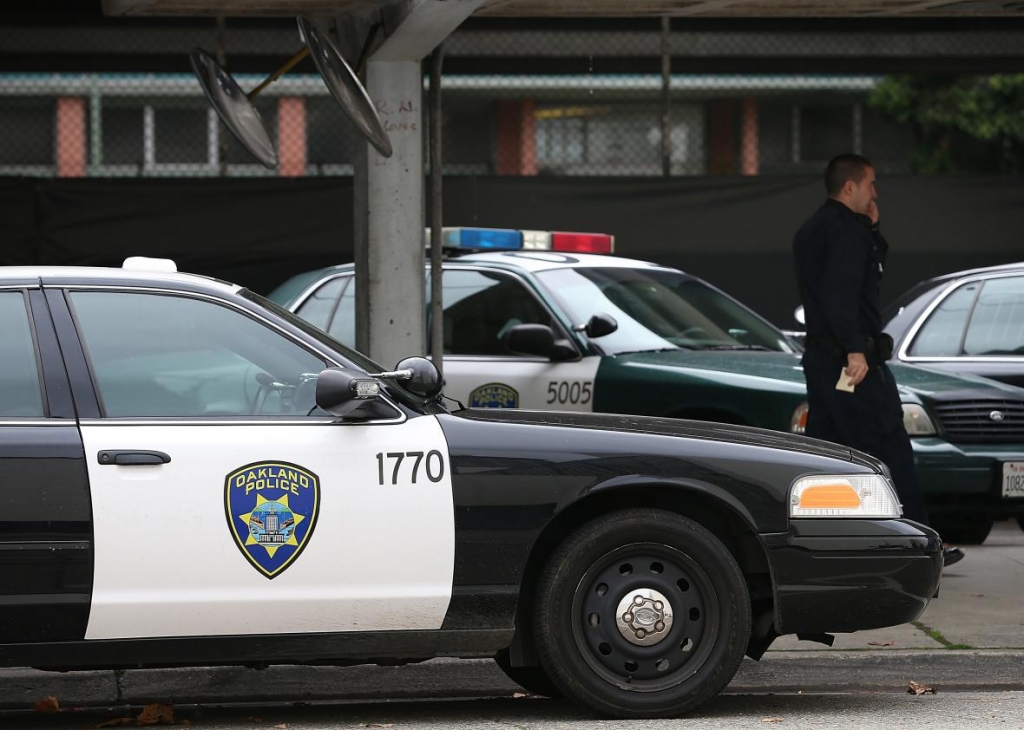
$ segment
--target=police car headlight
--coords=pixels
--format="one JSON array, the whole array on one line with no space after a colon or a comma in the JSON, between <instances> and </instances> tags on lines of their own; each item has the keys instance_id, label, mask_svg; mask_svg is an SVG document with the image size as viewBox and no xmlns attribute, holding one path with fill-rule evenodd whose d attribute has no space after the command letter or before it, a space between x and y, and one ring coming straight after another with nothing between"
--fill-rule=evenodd
<instances>
[{"instance_id":1,"label":"police car headlight","mask_svg":"<svg viewBox=\"0 0 1024 730\"><path fill-rule=\"evenodd\" d=\"M902 516L902 507L890 482L884 476L875 474L839 476L818 475L799 479L792 486L790 492L790 518L837 518L894 519Z\"/></svg>"},{"instance_id":2,"label":"police car headlight","mask_svg":"<svg viewBox=\"0 0 1024 730\"><path fill-rule=\"evenodd\" d=\"M907 433L911 436L921 436L934 435L936 432L933 423L925 410L921 405L910 403L902 403L903 415L903 422Z\"/></svg>"}]
</instances>

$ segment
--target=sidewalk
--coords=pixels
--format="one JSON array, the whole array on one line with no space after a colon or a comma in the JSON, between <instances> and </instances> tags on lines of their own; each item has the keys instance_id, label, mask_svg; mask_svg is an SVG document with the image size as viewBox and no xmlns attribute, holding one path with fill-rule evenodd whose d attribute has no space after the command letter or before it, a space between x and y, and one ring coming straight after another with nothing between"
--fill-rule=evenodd
<instances>
[{"instance_id":1,"label":"sidewalk","mask_svg":"<svg viewBox=\"0 0 1024 730\"><path fill-rule=\"evenodd\" d=\"M833 648L788 637L780 638L760 662L744 661L728 693L803 691L807 692L862 691L905 692L911 679L945 691L1024 689L1024 535L1015 522L998 523L985 546L967 548L967 557L944 574L939 596L915 624L838 636ZM100 707L168 702L180 704L266 702L302 702L435 697L507 696L522 690L505 677L491 660L458 660L440 659L404 667L274 667L260 671L236 668L220 668L76 672L63 674L23 669L0 669L0 710L30 709L41 697L55 696L63 707Z\"/></svg>"}]
</instances>

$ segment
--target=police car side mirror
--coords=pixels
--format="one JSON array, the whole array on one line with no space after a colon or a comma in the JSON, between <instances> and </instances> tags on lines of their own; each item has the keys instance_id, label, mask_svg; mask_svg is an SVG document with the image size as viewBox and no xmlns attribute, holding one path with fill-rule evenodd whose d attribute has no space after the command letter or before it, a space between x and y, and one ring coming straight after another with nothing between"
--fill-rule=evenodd
<instances>
[{"instance_id":1,"label":"police car side mirror","mask_svg":"<svg viewBox=\"0 0 1024 730\"><path fill-rule=\"evenodd\" d=\"M544 357L553 360L565 360L575 358L579 355L569 342L565 340L556 340L552 328L546 325L538 324L519 324L509 329L504 338L504 343L507 349L514 353Z\"/></svg>"},{"instance_id":2,"label":"police car side mirror","mask_svg":"<svg viewBox=\"0 0 1024 730\"><path fill-rule=\"evenodd\" d=\"M375 400L379 396L380 386L378 382L361 371L344 368L329 368L320 372L317 380L315 400L317 406L322 410L341 419L350 415L366 402Z\"/></svg>"},{"instance_id":3,"label":"police car side mirror","mask_svg":"<svg viewBox=\"0 0 1024 730\"><path fill-rule=\"evenodd\" d=\"M421 357L408 357L399 362L395 370L404 374L400 379L404 388L415 395L432 399L441 393L443 383L437 367L428 359Z\"/></svg>"},{"instance_id":4,"label":"police car side mirror","mask_svg":"<svg viewBox=\"0 0 1024 730\"><path fill-rule=\"evenodd\" d=\"M610 315L603 313L599 313L592 316L586 325L584 331L589 338L598 338L612 333L616 331L618 327L617 321Z\"/></svg>"}]
</instances>

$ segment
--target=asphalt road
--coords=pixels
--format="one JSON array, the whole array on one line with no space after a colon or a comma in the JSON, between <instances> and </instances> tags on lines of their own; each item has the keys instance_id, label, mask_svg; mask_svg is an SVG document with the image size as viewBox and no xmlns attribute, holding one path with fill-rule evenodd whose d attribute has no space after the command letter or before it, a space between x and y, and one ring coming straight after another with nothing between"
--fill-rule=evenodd
<instances>
[{"instance_id":1,"label":"asphalt road","mask_svg":"<svg viewBox=\"0 0 1024 730\"><path fill-rule=\"evenodd\" d=\"M306 706L177 707L171 720L175 725L222 730L334 730L356 728L495 730L507 728L518 730L626 730L692 728L889 728L1024 727L1024 692L971 693L941 693L918 696L890 693L844 693L724 694L686 718L650 721L597 720L567 702L537 698L498 698L461 701L453 700L333 704ZM9 730L93 729L124 721L129 726L136 726L138 713L125 711L89 712L53 715L18 713L1 716L3 727Z\"/></svg>"}]
</instances>

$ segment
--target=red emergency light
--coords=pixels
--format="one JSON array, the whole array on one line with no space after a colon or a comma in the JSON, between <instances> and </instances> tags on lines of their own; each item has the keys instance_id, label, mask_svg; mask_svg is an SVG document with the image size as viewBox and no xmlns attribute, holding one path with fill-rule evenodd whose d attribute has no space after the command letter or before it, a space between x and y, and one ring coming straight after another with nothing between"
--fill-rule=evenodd
<instances>
[{"instance_id":1,"label":"red emergency light","mask_svg":"<svg viewBox=\"0 0 1024 730\"><path fill-rule=\"evenodd\" d=\"M597 254L611 254L614 250L614 236L608 234L565 232L551 232L551 250L558 252L590 253Z\"/></svg>"}]
</instances>

